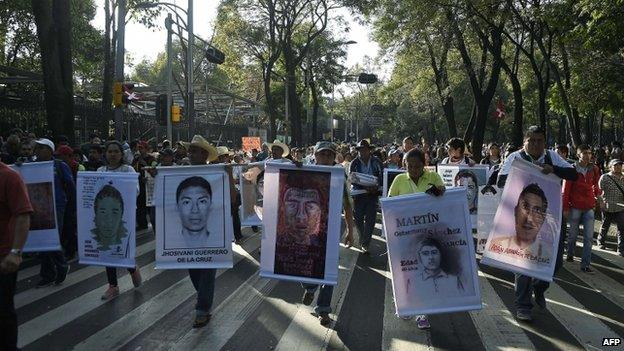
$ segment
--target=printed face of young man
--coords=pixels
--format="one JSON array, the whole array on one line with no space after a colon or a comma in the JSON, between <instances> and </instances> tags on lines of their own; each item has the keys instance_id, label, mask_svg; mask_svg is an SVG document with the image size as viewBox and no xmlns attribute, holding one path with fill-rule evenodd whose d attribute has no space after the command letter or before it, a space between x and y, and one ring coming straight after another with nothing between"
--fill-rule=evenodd
<instances>
[{"instance_id":1,"label":"printed face of young man","mask_svg":"<svg viewBox=\"0 0 624 351\"><path fill-rule=\"evenodd\" d=\"M419 253L420 259L425 268L430 271L434 271L439 269L441 261L441 254L438 248L434 246L425 245L420 249Z\"/></svg>"},{"instance_id":2,"label":"printed face of young man","mask_svg":"<svg viewBox=\"0 0 624 351\"><path fill-rule=\"evenodd\" d=\"M320 196L317 190L309 190L297 188L289 188L286 192L284 197L285 213L285 219L289 234L295 236L298 240L303 241L306 236L318 234L320 230L321 218Z\"/></svg>"},{"instance_id":3,"label":"printed face of young man","mask_svg":"<svg viewBox=\"0 0 624 351\"><path fill-rule=\"evenodd\" d=\"M123 212L121 204L118 199L110 197L105 197L98 201L98 206L95 218L95 223L100 235L104 240L104 241L109 243L115 240L116 236L119 231L119 227L121 224Z\"/></svg>"},{"instance_id":4,"label":"printed face of young man","mask_svg":"<svg viewBox=\"0 0 624 351\"><path fill-rule=\"evenodd\" d=\"M534 242L545 219L545 214L546 214L543 201L541 197L531 193L527 193L519 199L518 203L515 210L516 232L516 237L519 242L530 244Z\"/></svg>"},{"instance_id":5,"label":"printed face of young man","mask_svg":"<svg viewBox=\"0 0 624 351\"><path fill-rule=\"evenodd\" d=\"M181 191L177 205L183 227L190 232L205 232L207 225L211 203L211 197L207 190L202 187L196 186L191 186Z\"/></svg>"},{"instance_id":6,"label":"printed face of young man","mask_svg":"<svg viewBox=\"0 0 624 351\"><path fill-rule=\"evenodd\" d=\"M469 207L470 209L470 207L475 205L475 199L477 196L477 189L478 191L477 185L472 178L473 177L462 177L457 180L456 185L457 186L461 186L466 188L467 190L467 199Z\"/></svg>"}]
</instances>

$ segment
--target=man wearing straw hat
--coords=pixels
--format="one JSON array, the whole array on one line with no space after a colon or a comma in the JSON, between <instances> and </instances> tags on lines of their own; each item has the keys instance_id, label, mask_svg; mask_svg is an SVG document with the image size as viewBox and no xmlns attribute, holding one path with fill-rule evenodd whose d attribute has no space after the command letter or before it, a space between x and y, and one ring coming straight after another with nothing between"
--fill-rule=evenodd
<instances>
[{"instance_id":1,"label":"man wearing straw hat","mask_svg":"<svg viewBox=\"0 0 624 351\"><path fill-rule=\"evenodd\" d=\"M291 161L285 158L290 154L290 150L288 146L278 140L273 141L275 142L268 144L268 146L271 152L271 156L264 161L267 162L271 162L290 163Z\"/></svg>"}]
</instances>

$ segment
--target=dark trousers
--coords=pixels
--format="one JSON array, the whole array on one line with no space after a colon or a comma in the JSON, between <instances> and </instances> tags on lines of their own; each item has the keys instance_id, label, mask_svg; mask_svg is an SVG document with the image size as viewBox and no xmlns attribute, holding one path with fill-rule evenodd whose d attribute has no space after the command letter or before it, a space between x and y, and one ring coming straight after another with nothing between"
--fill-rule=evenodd
<instances>
[{"instance_id":1,"label":"dark trousers","mask_svg":"<svg viewBox=\"0 0 624 351\"><path fill-rule=\"evenodd\" d=\"M216 269L189 269L189 275L193 285L197 293L196 313L198 316L203 315L209 315L213 302L215 285L216 273Z\"/></svg>"},{"instance_id":2,"label":"dark trousers","mask_svg":"<svg viewBox=\"0 0 624 351\"><path fill-rule=\"evenodd\" d=\"M532 297L533 293L545 293L549 286L549 282L544 281L520 274L515 274L515 295L516 299L515 302L517 310L531 311L533 306L532 301ZM558 246L557 254L554 273L556 273L563 264L564 242L566 235L565 225L562 225L560 240Z\"/></svg>"},{"instance_id":3,"label":"dark trousers","mask_svg":"<svg viewBox=\"0 0 624 351\"><path fill-rule=\"evenodd\" d=\"M155 234L156 232L156 215L155 206L152 206L148 207L149 212L150 222L152 226L153 233Z\"/></svg>"},{"instance_id":4,"label":"dark trousers","mask_svg":"<svg viewBox=\"0 0 624 351\"><path fill-rule=\"evenodd\" d=\"M237 197L236 195L237 203L231 205L231 211L233 226L233 231L235 239L236 240L241 240L243 237L241 229L241 224L239 208L241 202L241 198L240 193L237 192Z\"/></svg>"},{"instance_id":5,"label":"dark trousers","mask_svg":"<svg viewBox=\"0 0 624 351\"><path fill-rule=\"evenodd\" d=\"M354 220L359 233L360 245L367 247L370 243L376 219L376 213L378 198L376 195L362 194L364 195L358 195L354 197Z\"/></svg>"},{"instance_id":6,"label":"dark trousers","mask_svg":"<svg viewBox=\"0 0 624 351\"><path fill-rule=\"evenodd\" d=\"M148 227L147 214L148 213L146 203L146 195L144 183L140 185L140 189L139 193L137 197L136 216L136 227L139 229L144 229Z\"/></svg>"},{"instance_id":7,"label":"dark trousers","mask_svg":"<svg viewBox=\"0 0 624 351\"><path fill-rule=\"evenodd\" d=\"M39 256L41 261L40 270L40 275L42 280L49 281L56 280L58 272L64 272L67 268L67 262L62 250L61 251L45 252L40 253ZM63 233L65 208L57 208L57 226L59 234Z\"/></svg>"},{"instance_id":8,"label":"dark trousers","mask_svg":"<svg viewBox=\"0 0 624 351\"><path fill-rule=\"evenodd\" d=\"M13 273L7 274L0 273L0 350L12 351L17 349L17 339L18 331L17 316L14 305L14 296L16 288L17 272Z\"/></svg>"},{"instance_id":9,"label":"dark trousers","mask_svg":"<svg viewBox=\"0 0 624 351\"><path fill-rule=\"evenodd\" d=\"M616 224L617 228L617 241L618 249L621 255L624 255L624 211L617 212L604 212L604 217L603 221L598 238L598 242L601 246L605 244L607 234L610 228L611 224Z\"/></svg>"},{"instance_id":10,"label":"dark trousers","mask_svg":"<svg viewBox=\"0 0 624 351\"><path fill-rule=\"evenodd\" d=\"M106 267L106 271L108 282L111 286L118 286L117 272L117 268L115 267ZM128 268L128 272L131 274L135 272L137 270L133 268Z\"/></svg>"}]
</instances>

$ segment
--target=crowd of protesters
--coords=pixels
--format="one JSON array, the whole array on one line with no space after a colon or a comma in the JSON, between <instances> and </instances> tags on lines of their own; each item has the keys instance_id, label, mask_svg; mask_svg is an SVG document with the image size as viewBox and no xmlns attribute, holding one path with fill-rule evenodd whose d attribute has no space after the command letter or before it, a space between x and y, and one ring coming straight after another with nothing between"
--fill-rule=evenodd
<instances>
[{"instance_id":1,"label":"crowd of protesters","mask_svg":"<svg viewBox=\"0 0 624 351\"><path fill-rule=\"evenodd\" d=\"M76 217L76 178L79 171L116 172L136 172L140 175L136 215L136 230L140 231L155 227L154 209L146 206L146 180L155 174L155 167L212 164L218 163L234 165L255 162L291 162L298 165L317 164L344 167L346 175L353 172L377 177L378 184L365 185L345 183L344 209L348 232L345 242L351 245L353 223L359 234L358 247L364 255L369 253L381 192L384 169L405 169L406 173L396 177L388 192L390 196L420 192L426 192L433 196L442 196L445 188L439 175L426 167L447 164L475 166L478 160L492 169L489 184L503 187L513 159L519 157L540 166L544 173L552 173L564 180L563 191L563 216L569 226L567 234L563 225L559 252L558 267L565 251L567 261L573 261L577 237L582 224L583 246L580 270L590 274L595 217L602 218L602 223L597 240L598 249L606 249L606 237L611 225L617 226L617 251L624 256L624 178L622 171L624 152L618 141L602 147L557 145L550 149L546 146L545 131L535 126L526 129L523 146L506 143L484 145L482 155L472 155L469 147L461 138L452 138L443 144L437 142L430 144L423 139L416 141L410 136L397 143L375 146L368 140L337 144L323 140L314 146L291 148L283 142L264 143L261 148L246 151L213 145L198 135L188 142L155 141L151 140L116 141L93 135L84 145L70 145L64 136L39 136L18 129L11 131L1 142L0 175L0 329L10 331L0 342L0 349L9 348L16 343L17 327L13 298L19 265L32 211L25 187L19 176L7 166L31 162L54 161L55 204L62 251L39 254L40 276L37 288L62 284L69 271L68 261L74 258L77 252ZM546 302L544 296L548 283L517 274L515 283L516 293L516 316L520 321L532 320L533 294L535 304L544 308ZM208 325L214 291L215 269L190 269L189 275L198 294L194 327ZM229 170L232 194L231 209L236 244L241 244L245 238L242 234L239 215L240 195L235 187L241 172L235 167L225 167ZM321 324L328 326L332 286L321 286L316 308ZM109 286L102 296L103 301L119 296L116 268L106 267ZM317 286L305 284L302 302L307 305L312 304ZM129 270L135 287L142 285L139 267ZM426 316L417 316L417 326L422 329L431 327Z\"/></svg>"}]
</instances>

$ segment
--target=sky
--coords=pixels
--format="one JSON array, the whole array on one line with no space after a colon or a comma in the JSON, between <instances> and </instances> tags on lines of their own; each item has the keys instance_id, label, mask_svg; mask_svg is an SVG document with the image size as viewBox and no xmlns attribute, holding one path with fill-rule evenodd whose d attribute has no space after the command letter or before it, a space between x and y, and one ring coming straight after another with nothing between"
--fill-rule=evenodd
<instances>
[{"instance_id":1,"label":"sky","mask_svg":"<svg viewBox=\"0 0 624 351\"><path fill-rule=\"evenodd\" d=\"M145 58L151 61L155 59L158 53L165 50L166 40L166 31L163 26L166 14L164 10L162 16L155 21L161 23L160 28L150 29L138 23L127 23L126 28L125 41L126 51L136 63ZM374 59L379 49L377 44L369 39L370 29L353 21L352 16L345 8L338 10L348 21L350 29L345 38L346 41L352 40L358 42L347 46L348 52L346 67L352 67L359 63L363 65L366 55ZM194 28L195 34L205 39L210 39L219 0L195 0L193 5L194 15ZM103 29L104 23L104 0L95 0L98 7L96 17L92 22L98 29ZM186 10L189 0L169 0L164 2L171 2ZM126 66L126 72L130 73L132 68ZM388 75L381 72L381 76Z\"/></svg>"}]
</instances>

